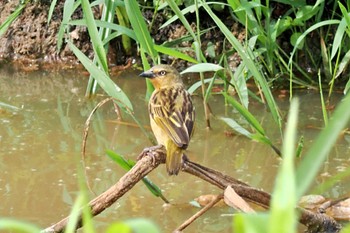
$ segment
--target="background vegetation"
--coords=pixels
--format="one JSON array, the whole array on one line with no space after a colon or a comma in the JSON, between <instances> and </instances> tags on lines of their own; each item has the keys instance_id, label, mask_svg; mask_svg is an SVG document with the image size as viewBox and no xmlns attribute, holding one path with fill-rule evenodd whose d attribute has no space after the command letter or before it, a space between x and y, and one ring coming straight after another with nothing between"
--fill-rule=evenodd
<instances>
[{"instance_id":1,"label":"background vegetation","mask_svg":"<svg viewBox=\"0 0 350 233\"><path fill-rule=\"evenodd\" d=\"M340 132L348 123L350 115L350 98L347 94L350 84L347 68L350 58L350 17L349 13L350 1L282 1L244 1L233 0L210 2L200 0L170 1L145 1L128 0L111 1L65 0L63 18L57 38L58 50L66 42L91 75L86 95L94 95L100 86L125 113L132 116L137 124L138 120L133 115L133 106L128 97L109 77L109 68L107 58L110 41L119 40L126 54L132 54L140 57L143 68L148 70L152 64L160 63L164 60L186 61L189 67L181 72L197 72L201 78L189 88L190 93L197 91L202 95L207 124L210 128L210 116L207 103L212 94L213 85L220 85L227 104L238 110L246 122L242 123L230 118L221 119L234 129L249 138L271 146L283 159L276 182L271 209L267 214L250 215L240 214L234 218L234 232L297 232L297 213L294 208L299 198L305 194ZM320 90L320 98L323 107L325 127L309 150L301 157L299 165L296 169L294 164L302 148L302 138L297 139L295 130L297 122L298 108L298 100L292 101L287 127L283 122L281 114L272 94L275 87L288 88L291 100L295 88L311 88ZM284 143L281 154L266 133L263 127L249 110L249 103L251 98L258 100L267 107L280 131L280 136ZM69 33L77 26L87 26L94 52L94 59L90 58L76 47ZM175 23L180 25L187 30L182 36L172 41L165 40L161 43L156 42L153 35ZM330 118L327 106L334 90L343 90L344 98ZM37 232L37 228L8 220L0 220L0 229L23 229L27 232ZM23 1L9 18L0 27L0 35L3 34L30 1ZM141 223L130 222L111 226L113 232L125 232ZM218 33L217 42L204 40L208 33ZM80 19L73 19L72 15L78 9L82 9L84 17ZM77 207L82 206L86 201L82 190L82 196L77 199ZM57 2L52 0L48 20L50 21ZM97 7L102 10L101 18L95 19L93 11ZM92 225L86 224L85 232L94 232ZM160 15L167 20L160 25L157 20ZM231 60L238 57L239 61L233 68ZM148 90L147 97L152 91L151 84L147 83ZM89 214L85 213L85 223L90 222ZM150 232L158 232L151 223ZM72 216L76 215L77 208L73 208ZM255 84L254 90L249 87L249 83ZM232 30L238 24L239 32ZM348 232L350 227L346 227L342 232Z\"/></svg>"}]
</instances>

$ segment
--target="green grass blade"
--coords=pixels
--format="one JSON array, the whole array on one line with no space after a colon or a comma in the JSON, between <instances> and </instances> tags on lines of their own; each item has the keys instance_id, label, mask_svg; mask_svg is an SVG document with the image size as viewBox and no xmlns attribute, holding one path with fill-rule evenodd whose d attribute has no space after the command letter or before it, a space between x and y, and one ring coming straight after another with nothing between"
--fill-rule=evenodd
<instances>
[{"instance_id":1,"label":"green grass blade","mask_svg":"<svg viewBox=\"0 0 350 233\"><path fill-rule=\"evenodd\" d=\"M128 160L127 160L122 156L118 154L113 151L109 150L106 150L106 154L115 162L125 170L127 170L127 171L131 169L133 165L128 162Z\"/></svg>"},{"instance_id":2,"label":"green grass blade","mask_svg":"<svg viewBox=\"0 0 350 233\"><path fill-rule=\"evenodd\" d=\"M297 158L301 157L301 154L304 147L304 138L302 135L299 139L296 152L296 156Z\"/></svg>"},{"instance_id":3,"label":"green grass blade","mask_svg":"<svg viewBox=\"0 0 350 233\"><path fill-rule=\"evenodd\" d=\"M232 118L220 117L219 119L223 121L234 130L243 135L251 139L252 139L252 133L247 130L239 124L233 119Z\"/></svg>"},{"instance_id":4,"label":"green grass blade","mask_svg":"<svg viewBox=\"0 0 350 233\"><path fill-rule=\"evenodd\" d=\"M324 125L327 126L328 122L328 116L326 107L323 95L323 92L321 79L321 75L320 71L321 73L320 69L318 72L319 86L320 97L322 110L322 113L324 121Z\"/></svg>"},{"instance_id":5,"label":"green grass blade","mask_svg":"<svg viewBox=\"0 0 350 233\"><path fill-rule=\"evenodd\" d=\"M230 68L228 68L228 71L231 77L230 83L234 86L235 90L237 93L239 97L240 101L247 110L249 105L248 90L245 78L245 66L242 62L237 68L235 72L233 73ZM225 61L225 67L229 67L226 59Z\"/></svg>"},{"instance_id":6,"label":"green grass blade","mask_svg":"<svg viewBox=\"0 0 350 233\"><path fill-rule=\"evenodd\" d=\"M52 3L51 1L50 6L48 14L47 24L49 25L50 21L51 21L52 15L56 5L57 1L58 0L52 0Z\"/></svg>"},{"instance_id":7,"label":"green grass blade","mask_svg":"<svg viewBox=\"0 0 350 233\"><path fill-rule=\"evenodd\" d=\"M304 38L311 32L316 29L324 26L329 25L339 24L341 22L338 20L326 20L315 24L306 30L297 40L293 50L290 56L290 58L288 63L290 66L293 60L293 57L297 49L299 44L303 42Z\"/></svg>"},{"instance_id":8,"label":"green grass blade","mask_svg":"<svg viewBox=\"0 0 350 233\"><path fill-rule=\"evenodd\" d=\"M265 136L265 132L263 128L255 117L245 108L240 104L233 98L227 94L226 93L222 93L226 99L249 123L251 127L253 127L256 131Z\"/></svg>"},{"instance_id":9,"label":"green grass blade","mask_svg":"<svg viewBox=\"0 0 350 233\"><path fill-rule=\"evenodd\" d=\"M186 14L194 12L196 9L196 5L194 4L191 5L186 7L180 11L182 13L180 14L178 15L181 15L185 16ZM173 16L164 23L160 28L161 29L166 27L176 21L180 17L176 14ZM207 2L208 5L218 5L227 6L228 4L221 2ZM198 3L198 8L199 8L203 5L199 4Z\"/></svg>"},{"instance_id":10,"label":"green grass blade","mask_svg":"<svg viewBox=\"0 0 350 233\"><path fill-rule=\"evenodd\" d=\"M177 1L167 0L166 1L171 8L177 16L182 23L183 25L191 36L192 36L193 40L196 40L196 36L191 27L189 23L182 12L181 11L178 6L176 2Z\"/></svg>"},{"instance_id":11,"label":"green grass blade","mask_svg":"<svg viewBox=\"0 0 350 233\"><path fill-rule=\"evenodd\" d=\"M350 26L350 17L349 13L342 3L340 2L338 2L339 6L339 7L341 10L343 16L346 21L346 23L348 26L349 28Z\"/></svg>"},{"instance_id":12,"label":"green grass blade","mask_svg":"<svg viewBox=\"0 0 350 233\"><path fill-rule=\"evenodd\" d=\"M330 59L332 60L336 54L341 45L345 31L347 26L346 24L346 20L343 18L340 22L338 26L337 30L335 34L332 46L331 54Z\"/></svg>"},{"instance_id":13,"label":"green grass blade","mask_svg":"<svg viewBox=\"0 0 350 233\"><path fill-rule=\"evenodd\" d=\"M66 0L64 3L63 11L63 15L61 24L57 35L57 50L60 51L63 43L64 35L67 25L70 20L73 13L80 4L80 1L79 1L75 3L74 0Z\"/></svg>"},{"instance_id":14,"label":"green grass blade","mask_svg":"<svg viewBox=\"0 0 350 233\"><path fill-rule=\"evenodd\" d=\"M106 51L103 44L98 32L97 27L91 8L90 4L88 0L81 0L81 3L84 14L84 18L85 18L88 30L93 46L95 54L95 58L97 58L98 62L98 63L103 69L106 73L108 70L108 65L107 60ZM95 76L92 77L96 78Z\"/></svg>"},{"instance_id":15,"label":"green grass blade","mask_svg":"<svg viewBox=\"0 0 350 233\"><path fill-rule=\"evenodd\" d=\"M299 104L297 100L293 99L291 103L290 111L287 123L287 127L285 132L285 136L282 150L283 158L282 164L279 170L276 181L274 191L272 195L270 216L269 223L269 228L268 232L274 233L278 233L282 232L287 233L292 233L296 232L296 227L297 219L295 207L297 203L296 194L294 165L296 134L297 124L298 108Z\"/></svg>"},{"instance_id":16,"label":"green grass blade","mask_svg":"<svg viewBox=\"0 0 350 233\"><path fill-rule=\"evenodd\" d=\"M131 103L127 95L113 82L105 72L100 69L84 54L71 42L69 41L67 42L73 52L88 71L96 80L98 83L108 95L120 101L115 102L121 107L124 108L126 107L132 111L133 108Z\"/></svg>"},{"instance_id":17,"label":"green grass blade","mask_svg":"<svg viewBox=\"0 0 350 233\"><path fill-rule=\"evenodd\" d=\"M0 101L0 109L2 108L7 109L11 111L18 111L22 109L15 106L11 105Z\"/></svg>"},{"instance_id":18,"label":"green grass blade","mask_svg":"<svg viewBox=\"0 0 350 233\"><path fill-rule=\"evenodd\" d=\"M245 49L237 39L221 20L215 15L207 4L203 3L203 6L207 12L217 25L228 40L236 50L241 57L243 61L246 65L248 70L250 71L261 87L274 120L278 125L281 130L282 124L282 120L278 110L278 107L273 97L270 89L266 80L263 76L254 62L253 56Z\"/></svg>"},{"instance_id":19,"label":"green grass blade","mask_svg":"<svg viewBox=\"0 0 350 233\"><path fill-rule=\"evenodd\" d=\"M350 96L348 93L337 107L328 123L327 127L323 129L299 165L297 169L297 193L299 198L305 193L310 186L314 180L317 173L322 164L335 143L338 137L340 132L344 129L349 121L350 117Z\"/></svg>"},{"instance_id":20,"label":"green grass blade","mask_svg":"<svg viewBox=\"0 0 350 233\"><path fill-rule=\"evenodd\" d=\"M0 26L0 36L4 34L14 20L16 20L18 16L19 16L26 5L29 1L24 2L26 3L20 5Z\"/></svg>"},{"instance_id":21,"label":"green grass blade","mask_svg":"<svg viewBox=\"0 0 350 233\"><path fill-rule=\"evenodd\" d=\"M346 70L346 68L348 65L350 61L350 50L348 50L342 59L340 63L335 76L334 79L337 79L344 70Z\"/></svg>"},{"instance_id":22,"label":"green grass blade","mask_svg":"<svg viewBox=\"0 0 350 233\"><path fill-rule=\"evenodd\" d=\"M210 63L200 63L191 66L187 68L183 71L180 73L182 74L194 72L196 73L205 72L215 72L224 69L222 66L216 64Z\"/></svg>"},{"instance_id":23,"label":"green grass blade","mask_svg":"<svg viewBox=\"0 0 350 233\"><path fill-rule=\"evenodd\" d=\"M269 216L267 213L249 214L238 213L233 219L233 224L232 229L233 227L235 233L263 233L268 232L268 226L267 222L269 221Z\"/></svg>"},{"instance_id":24,"label":"green grass blade","mask_svg":"<svg viewBox=\"0 0 350 233\"><path fill-rule=\"evenodd\" d=\"M66 228L65 229L65 233L74 233L76 232L76 228L81 212L81 208L84 204L84 195L81 191L75 201L70 213Z\"/></svg>"},{"instance_id":25,"label":"green grass blade","mask_svg":"<svg viewBox=\"0 0 350 233\"><path fill-rule=\"evenodd\" d=\"M136 0L125 0L125 5L126 11L133 29L134 29L137 39L137 40L141 46L152 59L155 64L158 56L158 54L154 47L154 44L149 32L148 28L143 17L138 4Z\"/></svg>"},{"instance_id":26,"label":"green grass blade","mask_svg":"<svg viewBox=\"0 0 350 233\"><path fill-rule=\"evenodd\" d=\"M123 222L128 225L132 230L132 232L137 233L159 233L161 232L157 226L152 222L148 220L141 218L138 218L134 219L130 219Z\"/></svg>"},{"instance_id":27,"label":"green grass blade","mask_svg":"<svg viewBox=\"0 0 350 233\"><path fill-rule=\"evenodd\" d=\"M1 218L0 221L0 231L3 232L12 232L31 233L37 233L41 232L40 229L32 224L25 222L16 220L9 218Z\"/></svg>"},{"instance_id":28,"label":"green grass blade","mask_svg":"<svg viewBox=\"0 0 350 233\"><path fill-rule=\"evenodd\" d=\"M346 84L343 92L345 96L347 94L350 88L350 77Z\"/></svg>"},{"instance_id":29,"label":"green grass blade","mask_svg":"<svg viewBox=\"0 0 350 233\"><path fill-rule=\"evenodd\" d=\"M108 29L114 30L122 34L126 35L132 39L136 41L136 36L134 31L129 28L123 26L108 22L100 20L95 20L96 26L99 27L110 28ZM86 22L84 19L81 19L77 20L73 20L68 23L69 25L82 26L86 26Z\"/></svg>"},{"instance_id":30,"label":"green grass blade","mask_svg":"<svg viewBox=\"0 0 350 233\"><path fill-rule=\"evenodd\" d=\"M350 167L349 167L345 170L334 174L326 180L324 181L312 190L310 193L315 194L323 194L335 187L339 182L340 181L346 180L349 176L350 178Z\"/></svg>"},{"instance_id":31,"label":"green grass blade","mask_svg":"<svg viewBox=\"0 0 350 233\"><path fill-rule=\"evenodd\" d=\"M198 61L190 56L180 52L174 49L169 48L161 45L154 45L154 48L160 53L161 53L183 60L196 64L198 63Z\"/></svg>"},{"instance_id":32,"label":"green grass blade","mask_svg":"<svg viewBox=\"0 0 350 233\"><path fill-rule=\"evenodd\" d=\"M341 229L340 233L350 233L350 224L348 223L349 224L345 224L345 226Z\"/></svg>"},{"instance_id":33,"label":"green grass blade","mask_svg":"<svg viewBox=\"0 0 350 233\"><path fill-rule=\"evenodd\" d=\"M192 86L188 88L188 92L191 94L193 94L200 86L201 88L202 83L201 79L200 81L198 81L192 85ZM204 79L204 83L209 83L215 78L207 78L209 79Z\"/></svg>"},{"instance_id":34,"label":"green grass blade","mask_svg":"<svg viewBox=\"0 0 350 233\"><path fill-rule=\"evenodd\" d=\"M191 12L191 13L195 11L196 10L195 6L196 8L195 4L193 4L185 8L180 11L179 15L185 16L186 14ZM166 27L174 22L178 19L179 19L179 18L178 14L176 14L173 16L164 23L160 28L161 29Z\"/></svg>"},{"instance_id":35,"label":"green grass blade","mask_svg":"<svg viewBox=\"0 0 350 233\"><path fill-rule=\"evenodd\" d=\"M128 171L135 165L135 161L130 160L126 160L123 156L118 154L115 152L111 150L107 150L106 153L111 159L121 166L124 170ZM164 201L168 203L168 202L165 197L164 197L160 188L156 185L149 179L146 177L142 178L142 180L146 186L151 192L151 193L157 197L161 197Z\"/></svg>"}]
</instances>

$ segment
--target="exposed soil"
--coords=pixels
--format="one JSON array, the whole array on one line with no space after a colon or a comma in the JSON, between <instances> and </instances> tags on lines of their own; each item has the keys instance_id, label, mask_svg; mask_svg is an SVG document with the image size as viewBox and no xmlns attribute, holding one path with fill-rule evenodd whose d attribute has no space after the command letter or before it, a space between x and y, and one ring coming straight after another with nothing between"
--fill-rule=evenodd
<instances>
[{"instance_id":1,"label":"exposed soil","mask_svg":"<svg viewBox=\"0 0 350 233\"><path fill-rule=\"evenodd\" d=\"M57 48L57 36L62 19L64 1L59 0L55 9L50 23L48 25L48 15L50 4L45 2L29 3L20 15L11 25L4 35L0 36L0 64L11 62L17 67L24 70L36 70L42 68L68 68L80 64L65 42L59 52ZM173 41L181 37L187 33L183 26L175 23L165 28L159 30L159 26L163 24L167 19L166 15L158 14L153 22L151 33L156 43L161 44L167 41ZM140 57L134 45L130 55L126 55L119 38L110 43L108 58L111 67L118 67L131 63L127 61ZM76 46L89 57L93 58L93 52L89 36L85 27L75 26L70 26L69 35L73 39ZM202 36L203 40L202 47L204 51L211 47L216 54L221 53L222 49L224 38L220 31L212 29L207 32ZM18 5L20 1L14 1L0 0L0 24L2 24ZM179 67L187 66L186 62L177 60L167 56L162 56L162 62L167 63L172 63ZM232 20L225 25L231 25L232 31L240 38L244 39L244 30L240 29ZM192 50L186 48L191 47L191 42L183 42L177 46L185 48L184 52L194 56ZM206 29L213 24L207 17L203 17L202 23ZM230 60L232 61L232 66L236 66L240 61L239 57L234 54ZM82 11L78 9L73 15L73 19L82 19ZM150 22L153 16L153 11L145 12L145 16ZM97 6L94 10L95 17L100 19L100 11ZM204 52L208 60L214 59L213 53ZM195 28L194 22L192 27Z\"/></svg>"},{"instance_id":2,"label":"exposed soil","mask_svg":"<svg viewBox=\"0 0 350 233\"><path fill-rule=\"evenodd\" d=\"M21 68L28 70L34 70L39 69L41 65L53 64L68 65L76 64L78 61L65 43L60 51L57 50L57 41L56 37L58 33L62 18L63 8L63 2L59 1L53 13L52 19L48 25L48 19L49 5L40 3L28 3L23 11L20 15L11 25L4 35L0 39L0 61L12 62ZM83 27L71 27L72 31L75 35L74 39L75 45L83 51L86 55L92 56L92 49L86 29ZM17 7L19 1L12 1L0 0L0 24L4 22L7 18ZM82 14L81 10L77 10L72 18L81 18Z\"/></svg>"}]
</instances>

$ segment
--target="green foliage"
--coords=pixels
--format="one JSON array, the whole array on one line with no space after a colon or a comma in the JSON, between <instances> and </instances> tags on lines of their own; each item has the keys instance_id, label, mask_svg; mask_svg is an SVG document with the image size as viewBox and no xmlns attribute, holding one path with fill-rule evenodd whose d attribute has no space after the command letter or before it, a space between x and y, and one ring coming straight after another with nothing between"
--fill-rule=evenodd
<instances>
[{"instance_id":1,"label":"green foliage","mask_svg":"<svg viewBox=\"0 0 350 233\"><path fill-rule=\"evenodd\" d=\"M272 232L270 233L289 232L291 233L296 232L297 220L297 215L295 207L297 203L296 192L297 187L296 187L294 163L295 154L294 149L296 135L298 106L299 106L298 101L293 100L291 106L287 124L282 152L284 156L284 158L278 172L272 197L270 209L268 213L261 213L253 215L251 214L239 214L234 217L234 222L233 224L234 232L251 233Z\"/></svg>"},{"instance_id":2,"label":"green foliage","mask_svg":"<svg viewBox=\"0 0 350 233\"><path fill-rule=\"evenodd\" d=\"M144 20L141 12L137 2L136 0L125 0L125 4L126 12L129 17L129 20L133 29L134 30L136 35L137 41L140 45L140 49L144 50L152 59L154 63L157 63L158 58L158 54L154 47L154 44L151 37L147 26Z\"/></svg>"},{"instance_id":3,"label":"green foliage","mask_svg":"<svg viewBox=\"0 0 350 233\"><path fill-rule=\"evenodd\" d=\"M225 98L225 103L236 109L246 122L244 126L233 119L226 117L219 118L242 135L270 146L277 151L262 125L249 110L249 99L254 98L266 104L283 139L282 162L275 185L271 208L268 214L247 215L241 214L234 218L234 231L239 232L295 232L297 215L295 208L297 199L307 191L339 134L349 120L350 112L350 98L347 94L329 120L326 110L326 101L323 95L324 83L329 83L329 98L337 82L345 72L350 60L350 25L349 2L345 7L340 1L330 1L328 5L333 4L332 15L327 14L325 1L316 1L313 6L302 0L292 1L227 0L227 3L197 0L181 1L156 1L155 5L134 0L112 1L65 0L62 23L57 36L58 51L62 48L63 43L67 43L71 49L91 75L86 95L96 94L98 84L108 95L113 97L118 105L144 130L133 114L133 106L128 97L109 77L107 57L109 42L113 39L120 37L125 50L128 55L133 44L137 45L144 69L150 69L150 61L155 64L160 63L160 58L163 54L195 64L182 73L198 72L201 79L188 89L192 94L200 87L207 121L209 121L209 114L206 107L215 81L220 80L223 86L222 94ZM278 82L283 82L287 76L291 92L294 85L313 87L319 89L325 123L326 127L303 157L298 167L294 170L294 159L299 158L303 144L303 136L295 150L298 103L292 100L291 108L286 131L283 130L282 119L270 87ZM154 16L162 10L170 18L160 28L166 27L174 22L179 22L188 32L182 38L156 45L142 13L146 9L154 9ZM202 44L202 35L212 28L202 28L201 19L203 12L207 14L224 36L223 50L217 55L210 44L205 49ZM91 60L77 48L69 37L70 28L78 25L87 27L94 51L94 59ZM107 232L148 232L160 232L153 224L144 220L133 220L111 225ZM230 28L221 20L220 13L225 8L231 13L232 19L236 19L245 28L246 34L243 42L234 36ZM67 231L73 233L79 210L87 202L83 194L78 197L73 209ZM3 218L0 222L0 229L18 229L27 228L27 232L38 232L35 227ZM0 27L0 36L4 33L25 7L26 1L17 8ZM111 151L107 151L108 155L125 169L130 169L134 163ZM229 65L229 57L236 52L242 60L234 73ZM161 190L145 177L143 181L155 196L162 196ZM194 56L183 53L177 45L185 41L192 45L190 50ZM274 18L274 4L284 4L288 6L286 11ZM95 19L91 8L99 4L103 10L101 19ZM247 84L251 80L261 91L260 96L253 95ZM73 15L78 7L83 9L84 19L72 20ZM302 67L306 66L313 70L324 70L317 75L311 75ZM195 30L188 20L187 14L195 13ZM310 43L311 34L319 35L319 44ZM57 1L52 1L48 17L50 21ZM84 210L84 222L92 222L88 210ZM281 40L290 45L291 51L285 51L281 46ZM229 94L230 87L238 94L236 99ZM147 82L148 97L153 90L151 84ZM350 79L346 83L344 90L345 95L350 87ZM204 79L204 72L211 72L212 76ZM93 227L88 225L86 232L94 232ZM13 107L5 105L8 109L17 110ZM115 15L119 24L114 23ZM343 232L350 231L348 226ZM140 4L149 4L145 8ZM149 23L153 25L154 19Z\"/></svg>"},{"instance_id":4,"label":"green foliage","mask_svg":"<svg viewBox=\"0 0 350 233\"><path fill-rule=\"evenodd\" d=\"M129 99L125 93L109 78L108 74L100 69L95 65L93 64L91 60L86 57L74 44L69 41L67 42L74 53L80 60L85 67L95 78L101 87L105 90L107 94L117 99L116 103L124 109L126 108L132 110L132 105Z\"/></svg>"},{"instance_id":5,"label":"green foliage","mask_svg":"<svg viewBox=\"0 0 350 233\"><path fill-rule=\"evenodd\" d=\"M107 150L106 153L109 157L124 169L128 171L135 165L135 161L130 160L126 160L122 155L120 155L113 151L109 150ZM156 185L149 179L146 177L145 176L142 180L143 182L146 186L151 192L154 196L162 198L166 203L169 203L167 199L164 197L162 192L160 188Z\"/></svg>"},{"instance_id":6,"label":"green foliage","mask_svg":"<svg viewBox=\"0 0 350 233\"><path fill-rule=\"evenodd\" d=\"M260 86L265 96L268 105L271 111L271 113L279 128L281 129L281 118L279 113L278 108L272 95L271 91L267 82L260 70L258 64L254 61L254 57L251 50L244 48L241 44L220 19L213 12L205 3L203 6L207 12L217 25L226 38L236 50L241 57L246 67L246 69L250 71L254 78Z\"/></svg>"},{"instance_id":7,"label":"green foliage","mask_svg":"<svg viewBox=\"0 0 350 233\"><path fill-rule=\"evenodd\" d=\"M297 215L295 207L297 205L296 188L295 171L294 167L295 149L297 123L299 103L296 99L292 100L287 124L282 152L283 156L283 160L278 172L270 206L270 216L268 224L268 232L275 233L283 232L292 233L296 231L297 225Z\"/></svg>"},{"instance_id":8,"label":"green foliage","mask_svg":"<svg viewBox=\"0 0 350 233\"><path fill-rule=\"evenodd\" d=\"M278 172L272 197L270 211L266 214L260 214L255 215L247 214L239 214L235 216L233 226L235 232L247 232L251 233L272 232L296 232L296 221L298 216L295 207L299 198L304 195L310 186L331 148L334 144L340 132L345 126L350 119L350 111L348 107L350 103L350 95L347 95L341 103L336 109L326 128L322 130L318 138L313 144L297 168L294 170L295 151L294 147L296 142L295 138L297 126L297 122L298 102L294 100L292 101L284 140L282 153L284 158ZM333 179L326 185L328 187L340 179ZM336 178L344 177L348 175L348 170ZM348 232L349 227L345 227L342 232Z\"/></svg>"},{"instance_id":9,"label":"green foliage","mask_svg":"<svg viewBox=\"0 0 350 233\"><path fill-rule=\"evenodd\" d=\"M320 167L321 167L329 152L335 143L340 133L344 128L350 119L350 96L348 93L344 98L337 107L327 125L321 132L314 142L302 161L297 168L296 179L298 189L297 196L298 198L305 193L310 186Z\"/></svg>"},{"instance_id":10,"label":"green foliage","mask_svg":"<svg viewBox=\"0 0 350 233\"><path fill-rule=\"evenodd\" d=\"M119 222L111 224L107 229L106 233L112 233L116 232L121 233L159 233L160 231L156 225L150 221L140 218L136 218L138 219L130 219L123 222Z\"/></svg>"},{"instance_id":11,"label":"green foliage","mask_svg":"<svg viewBox=\"0 0 350 233\"><path fill-rule=\"evenodd\" d=\"M278 155L280 155L279 151L273 144L266 134L265 131L262 126L254 116L243 106L239 104L236 100L225 93L223 93L224 96L227 101L242 115L250 127L256 131L256 133L252 133L247 130L233 119L231 118L221 117L219 118L223 121L234 130L247 137L253 140L255 140L264 144L268 145L273 148Z\"/></svg>"},{"instance_id":12,"label":"green foliage","mask_svg":"<svg viewBox=\"0 0 350 233\"><path fill-rule=\"evenodd\" d=\"M40 232L40 228L30 223L25 222L13 219L7 218L1 218L0 221L0 231L5 232L11 232L30 233L38 233Z\"/></svg>"}]
</instances>

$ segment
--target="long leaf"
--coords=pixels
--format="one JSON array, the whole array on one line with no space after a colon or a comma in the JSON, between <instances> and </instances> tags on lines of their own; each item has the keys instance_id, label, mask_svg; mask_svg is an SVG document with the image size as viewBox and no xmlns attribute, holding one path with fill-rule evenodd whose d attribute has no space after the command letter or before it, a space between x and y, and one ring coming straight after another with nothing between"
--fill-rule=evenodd
<instances>
[{"instance_id":1,"label":"long leaf","mask_svg":"<svg viewBox=\"0 0 350 233\"><path fill-rule=\"evenodd\" d=\"M330 59L333 59L336 54L342 43L343 37L345 33L346 27L347 27L345 18L343 18L340 22L338 26L337 30L335 34L332 46L331 55Z\"/></svg>"},{"instance_id":2,"label":"long leaf","mask_svg":"<svg viewBox=\"0 0 350 233\"><path fill-rule=\"evenodd\" d=\"M20 5L0 26L0 36L6 32L6 31L13 21L17 19L17 18L20 14L26 5L29 1L24 2L26 3Z\"/></svg>"},{"instance_id":3,"label":"long leaf","mask_svg":"<svg viewBox=\"0 0 350 233\"><path fill-rule=\"evenodd\" d=\"M223 121L234 130L243 135L251 139L252 139L252 133L247 130L239 124L233 119L224 117L220 117L219 119Z\"/></svg>"},{"instance_id":4,"label":"long leaf","mask_svg":"<svg viewBox=\"0 0 350 233\"><path fill-rule=\"evenodd\" d=\"M52 0L50 4L50 6L48 16L47 24L49 25L50 21L51 21L52 15L56 5L57 1L58 0Z\"/></svg>"},{"instance_id":5,"label":"long leaf","mask_svg":"<svg viewBox=\"0 0 350 233\"><path fill-rule=\"evenodd\" d=\"M81 0L82 8L83 9L86 22L88 30L91 40L92 41L95 54L95 58L99 61L99 65L103 68L104 71L108 71L108 66L106 52L103 44L98 32L94 17L88 0ZM96 78L95 76L92 77Z\"/></svg>"},{"instance_id":6,"label":"long leaf","mask_svg":"<svg viewBox=\"0 0 350 233\"><path fill-rule=\"evenodd\" d=\"M311 32L316 29L324 26L329 25L339 24L341 22L338 20L326 20L315 24L309 28L301 35L299 37L297 40L293 50L290 56L289 63L287 64L291 65L292 63L293 57L297 49L299 44L302 43L302 42L307 35Z\"/></svg>"},{"instance_id":7,"label":"long leaf","mask_svg":"<svg viewBox=\"0 0 350 233\"><path fill-rule=\"evenodd\" d=\"M301 162L297 169L297 193L299 198L305 193L310 186L314 180L317 173L319 169L332 148L338 137L340 132L345 128L350 119L350 96L348 93L337 107L332 116L327 126L321 132Z\"/></svg>"},{"instance_id":8,"label":"long leaf","mask_svg":"<svg viewBox=\"0 0 350 233\"><path fill-rule=\"evenodd\" d=\"M189 67L180 73L182 74L194 72L198 73L203 72L216 72L216 71L224 69L222 66L216 64L210 63L200 63Z\"/></svg>"},{"instance_id":9,"label":"long leaf","mask_svg":"<svg viewBox=\"0 0 350 233\"><path fill-rule=\"evenodd\" d=\"M62 20L57 36L57 50L60 51L63 43L64 33L66 29L67 25L70 20L72 15L76 8L80 5L80 1L79 1L75 3L74 0L67 0L64 2L63 15Z\"/></svg>"},{"instance_id":10,"label":"long leaf","mask_svg":"<svg viewBox=\"0 0 350 233\"><path fill-rule=\"evenodd\" d=\"M84 54L70 41L68 41L68 43L70 47L73 52L84 66L89 72L92 76L93 75L98 83L108 95L118 100L120 100L116 103L123 108L127 107L129 109L132 111L133 108L131 103L129 99L125 93L115 84L105 72L100 69Z\"/></svg>"},{"instance_id":11,"label":"long leaf","mask_svg":"<svg viewBox=\"0 0 350 233\"><path fill-rule=\"evenodd\" d=\"M155 63L157 56L158 58L158 54L154 47L154 44L151 37L147 26L141 12L139 8L139 6L136 0L125 0L125 5L126 11L129 17L130 22L135 32L137 39L137 40L146 52L152 59Z\"/></svg>"},{"instance_id":12,"label":"long leaf","mask_svg":"<svg viewBox=\"0 0 350 233\"><path fill-rule=\"evenodd\" d=\"M274 233L278 233L282 232L287 233L294 233L296 229L296 212L295 207L297 203L296 194L296 189L294 169L294 165L296 134L298 110L299 102L294 98L291 103L283 147L283 161L278 173L271 203L271 209L269 227L269 232Z\"/></svg>"},{"instance_id":13,"label":"long leaf","mask_svg":"<svg viewBox=\"0 0 350 233\"><path fill-rule=\"evenodd\" d=\"M180 52L174 49L169 48L161 45L154 45L154 48L160 53L161 53L177 58L193 63L197 64L198 62L197 60L191 57L190 56Z\"/></svg>"},{"instance_id":14,"label":"long leaf","mask_svg":"<svg viewBox=\"0 0 350 233\"><path fill-rule=\"evenodd\" d=\"M194 12L196 10L196 6L197 5L193 4L189 6L188 6L180 11L181 12L180 16L185 16L186 14ZM174 22L179 18L178 14L176 14L173 16L164 23L160 28L161 29L166 27ZM215 5L219 5L225 6L229 5L222 2L207 2L208 5L214 4ZM198 8L202 7L202 4L198 4Z\"/></svg>"},{"instance_id":15,"label":"long leaf","mask_svg":"<svg viewBox=\"0 0 350 233\"><path fill-rule=\"evenodd\" d=\"M171 0L166 0L166 1L174 12L178 17L183 25L195 41L196 37L196 36L191 27L189 23L182 12L181 11L178 6L176 2Z\"/></svg>"},{"instance_id":16,"label":"long leaf","mask_svg":"<svg viewBox=\"0 0 350 233\"><path fill-rule=\"evenodd\" d=\"M192 86L188 88L188 92L191 94L193 94L200 86L201 88L202 83L201 79L200 81L198 81L192 85ZM215 78L207 78L209 79L204 79L204 83L209 83Z\"/></svg>"},{"instance_id":17,"label":"long leaf","mask_svg":"<svg viewBox=\"0 0 350 233\"><path fill-rule=\"evenodd\" d=\"M342 59L340 63L336 74L334 78L335 79L337 79L340 75L345 69L349 63L350 61L350 50L348 50Z\"/></svg>"},{"instance_id":18,"label":"long leaf","mask_svg":"<svg viewBox=\"0 0 350 233\"><path fill-rule=\"evenodd\" d=\"M246 119L254 129L262 135L265 136L265 132L263 128L255 117L245 108L234 99L232 97L225 93L222 93L229 103Z\"/></svg>"},{"instance_id":19,"label":"long leaf","mask_svg":"<svg viewBox=\"0 0 350 233\"><path fill-rule=\"evenodd\" d=\"M228 40L236 50L241 57L243 61L261 87L264 94L274 120L278 125L281 130L282 122L281 117L279 113L277 104L276 104L266 80L261 73L257 67L253 60L253 56L249 53L247 51L241 44L237 39L221 20L215 15L207 4L203 3L203 6L207 12L217 25Z\"/></svg>"},{"instance_id":20,"label":"long leaf","mask_svg":"<svg viewBox=\"0 0 350 233\"><path fill-rule=\"evenodd\" d=\"M107 150L106 153L111 159L117 163L124 169L128 171L135 165L135 161L127 160L121 155L120 155L113 151L109 150ZM146 186L151 192L154 195L158 197L160 197L167 202L168 202L165 197L164 197L160 188L156 185L149 179L146 177L142 178L142 180Z\"/></svg>"},{"instance_id":21,"label":"long leaf","mask_svg":"<svg viewBox=\"0 0 350 233\"><path fill-rule=\"evenodd\" d=\"M0 221L0 231L3 232L16 232L35 233L39 233L40 231L40 229L38 227L26 222L20 221L10 218L1 218Z\"/></svg>"},{"instance_id":22,"label":"long leaf","mask_svg":"<svg viewBox=\"0 0 350 233\"><path fill-rule=\"evenodd\" d=\"M99 27L110 28L108 29L114 30L122 34L124 34L136 41L137 40L136 37L135 32L129 28L116 24L104 21L99 20L95 20L96 26ZM73 25L86 26L86 20L84 19L81 19L77 20L73 20L68 23L69 25Z\"/></svg>"}]
</instances>

